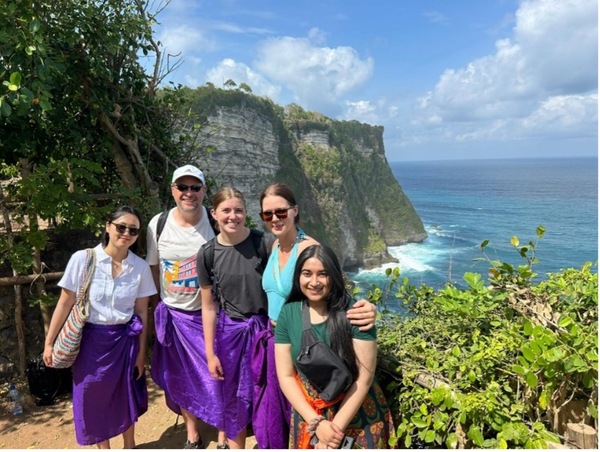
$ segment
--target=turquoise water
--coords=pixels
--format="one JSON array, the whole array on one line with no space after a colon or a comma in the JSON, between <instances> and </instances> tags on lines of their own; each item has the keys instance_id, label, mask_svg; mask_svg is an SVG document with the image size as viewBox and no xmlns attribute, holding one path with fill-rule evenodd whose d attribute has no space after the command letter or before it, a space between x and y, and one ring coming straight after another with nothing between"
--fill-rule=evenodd
<instances>
[{"instance_id":1,"label":"turquoise water","mask_svg":"<svg viewBox=\"0 0 600 452\"><path fill-rule=\"evenodd\" d=\"M522 244L537 240L535 230L540 224L547 228L544 237L537 243L536 254L540 261L534 268L540 278L546 278L547 273L559 272L567 268L580 268L587 260L596 263L598 257L598 158L562 158L555 159L474 160L458 161L390 162L392 172L422 219L429 237L422 243L389 248L389 252L400 261L387 267L399 266L402 276L407 276L414 285L424 284L437 289L450 281L461 286L464 272L475 272L486 276L489 265L483 262L475 263L474 259L484 257L478 247L485 240L491 241L485 251L489 257L517 266L524 263L510 243L512 236L517 236ZM380 284L385 281L384 267L351 275L361 288L367 288L373 283Z\"/></svg>"}]
</instances>

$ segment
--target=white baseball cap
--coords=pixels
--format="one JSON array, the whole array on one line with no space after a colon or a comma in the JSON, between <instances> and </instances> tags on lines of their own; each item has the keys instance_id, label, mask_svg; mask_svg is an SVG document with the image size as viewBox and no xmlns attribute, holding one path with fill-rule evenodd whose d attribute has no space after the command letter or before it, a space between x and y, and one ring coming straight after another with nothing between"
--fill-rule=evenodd
<instances>
[{"instance_id":1,"label":"white baseball cap","mask_svg":"<svg viewBox=\"0 0 600 452\"><path fill-rule=\"evenodd\" d=\"M173 173L172 183L175 183L180 177L187 176L191 176L196 178L201 181L204 186L205 184L205 178L203 172L196 167L192 165L186 165L176 169Z\"/></svg>"}]
</instances>

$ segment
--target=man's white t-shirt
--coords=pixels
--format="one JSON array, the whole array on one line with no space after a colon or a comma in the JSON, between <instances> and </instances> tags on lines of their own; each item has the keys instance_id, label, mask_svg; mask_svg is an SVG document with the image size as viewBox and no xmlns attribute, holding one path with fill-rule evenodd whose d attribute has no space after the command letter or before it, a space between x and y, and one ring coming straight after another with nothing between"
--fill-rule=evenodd
<instances>
[{"instance_id":1,"label":"man's white t-shirt","mask_svg":"<svg viewBox=\"0 0 600 452\"><path fill-rule=\"evenodd\" d=\"M201 309L201 299L196 266L196 257L201 246L215 236L209 221L207 211L205 207L201 219L196 225L188 227L179 226L173 218L173 208L169 213L163 230L160 236L158 246L156 240L156 228L160 214L153 217L148 226L147 241L147 253L146 260L149 265L159 265L160 285L160 296L164 303L175 308L190 311Z\"/></svg>"}]
</instances>

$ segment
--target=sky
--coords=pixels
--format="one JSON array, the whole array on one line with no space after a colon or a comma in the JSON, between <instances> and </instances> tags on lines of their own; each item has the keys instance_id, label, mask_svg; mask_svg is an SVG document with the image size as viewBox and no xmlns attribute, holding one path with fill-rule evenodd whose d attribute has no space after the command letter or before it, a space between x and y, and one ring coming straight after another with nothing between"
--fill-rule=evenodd
<instances>
[{"instance_id":1,"label":"sky","mask_svg":"<svg viewBox=\"0 0 600 452\"><path fill-rule=\"evenodd\" d=\"M384 142L388 161L586 156L598 155L598 0L370 0L173 0L158 14L155 32L166 53L181 56L180 66L164 80L194 88L209 82L221 88L226 80L248 84L255 95L265 96L282 106L294 103L337 120L354 120L384 127Z\"/></svg>"}]
</instances>

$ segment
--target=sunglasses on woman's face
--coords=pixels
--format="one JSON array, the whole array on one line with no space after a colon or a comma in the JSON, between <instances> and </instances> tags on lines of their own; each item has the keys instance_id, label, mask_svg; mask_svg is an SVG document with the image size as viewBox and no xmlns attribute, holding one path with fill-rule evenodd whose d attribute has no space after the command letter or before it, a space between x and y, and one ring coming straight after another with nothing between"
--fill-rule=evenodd
<instances>
[{"instance_id":1,"label":"sunglasses on woman's face","mask_svg":"<svg viewBox=\"0 0 600 452\"><path fill-rule=\"evenodd\" d=\"M292 206L287 208L276 209L272 211L264 211L259 214L263 221L268 222L272 221L274 214L278 219L282 220L287 218L288 216L288 212L289 210L294 208L296 206Z\"/></svg>"},{"instance_id":2,"label":"sunglasses on woman's face","mask_svg":"<svg viewBox=\"0 0 600 452\"><path fill-rule=\"evenodd\" d=\"M198 192L202 189L203 185L200 184L196 185L176 184L175 186L180 192L184 193L190 190L193 192Z\"/></svg>"},{"instance_id":3,"label":"sunglasses on woman's face","mask_svg":"<svg viewBox=\"0 0 600 452\"><path fill-rule=\"evenodd\" d=\"M127 231L129 231L129 235L132 236L137 236L140 232L140 228L130 227L127 226L122 224L118 224L113 222L109 222L114 225L118 233L123 234Z\"/></svg>"}]
</instances>

